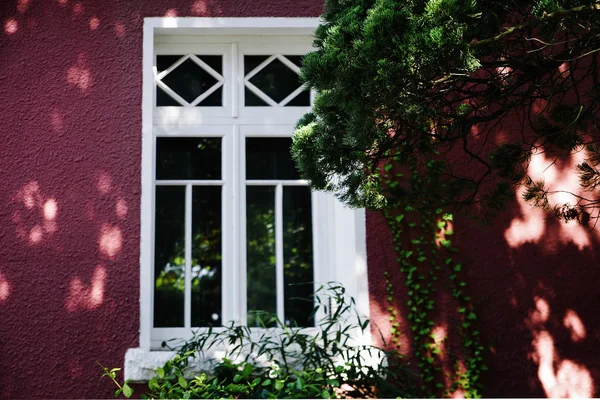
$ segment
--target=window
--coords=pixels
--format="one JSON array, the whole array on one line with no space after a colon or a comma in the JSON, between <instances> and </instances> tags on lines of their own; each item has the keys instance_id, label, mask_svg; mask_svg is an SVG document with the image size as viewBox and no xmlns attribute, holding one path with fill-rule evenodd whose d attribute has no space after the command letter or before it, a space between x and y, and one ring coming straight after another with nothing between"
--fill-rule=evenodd
<instances>
[{"instance_id":1,"label":"window","mask_svg":"<svg viewBox=\"0 0 600 400\"><path fill-rule=\"evenodd\" d=\"M146 19L143 125L141 280L141 348L159 348L162 341L189 336L191 331L234 321L259 328L261 312L273 313L291 326L310 326L313 305L310 299L316 287L333 280L342 282L368 313L364 252L364 212L346 209L330 195L312 192L298 174L289 153L294 125L301 116L310 110L312 95L298 79L303 55L311 49L311 32L316 24L314 19L193 19L177 19L179 28L168 28L168 19Z\"/></svg>"}]
</instances>

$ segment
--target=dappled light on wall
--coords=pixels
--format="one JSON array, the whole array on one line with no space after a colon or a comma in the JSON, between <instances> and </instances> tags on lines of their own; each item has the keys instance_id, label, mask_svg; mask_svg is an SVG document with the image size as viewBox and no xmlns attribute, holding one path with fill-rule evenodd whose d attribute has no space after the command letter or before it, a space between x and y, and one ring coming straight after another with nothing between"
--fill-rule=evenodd
<instances>
[{"instance_id":1,"label":"dappled light on wall","mask_svg":"<svg viewBox=\"0 0 600 400\"><path fill-rule=\"evenodd\" d=\"M586 331L585 327L582 322L577 313L572 310L568 310L564 317L563 322L564 326L570 331L571 335L571 339L574 343L585 339L586 335Z\"/></svg>"},{"instance_id":2,"label":"dappled light on wall","mask_svg":"<svg viewBox=\"0 0 600 400\"><path fill-rule=\"evenodd\" d=\"M98 242L100 252L104 255L110 259L112 259L116 257L120 251L122 246L122 234L120 228L117 226L104 223L100 230Z\"/></svg>"},{"instance_id":3,"label":"dappled light on wall","mask_svg":"<svg viewBox=\"0 0 600 400\"><path fill-rule=\"evenodd\" d=\"M66 78L68 83L76 87L85 93L92 85L92 79L91 72L86 63L85 57L82 53L78 57L77 63L71 67L67 71Z\"/></svg>"},{"instance_id":4,"label":"dappled light on wall","mask_svg":"<svg viewBox=\"0 0 600 400\"><path fill-rule=\"evenodd\" d=\"M128 207L127 203L124 199L120 198L119 198L116 203L115 207L116 215L117 215L119 219L124 219L127 215L128 211Z\"/></svg>"},{"instance_id":5,"label":"dappled light on wall","mask_svg":"<svg viewBox=\"0 0 600 400\"><path fill-rule=\"evenodd\" d=\"M31 0L18 0L17 5L17 11L20 13L24 13L29 7L31 3Z\"/></svg>"},{"instance_id":6,"label":"dappled light on wall","mask_svg":"<svg viewBox=\"0 0 600 400\"><path fill-rule=\"evenodd\" d=\"M89 26L90 30L95 30L99 27L100 23L100 20L96 17L92 17L89 22Z\"/></svg>"},{"instance_id":7,"label":"dappled light on wall","mask_svg":"<svg viewBox=\"0 0 600 400\"><path fill-rule=\"evenodd\" d=\"M4 25L4 32L9 35L16 34L19 28L19 24L17 20L11 18L6 21Z\"/></svg>"},{"instance_id":8,"label":"dappled light on wall","mask_svg":"<svg viewBox=\"0 0 600 400\"><path fill-rule=\"evenodd\" d=\"M50 124L52 129L55 133L59 133L63 131L64 127L64 118L62 114L54 107L50 113Z\"/></svg>"},{"instance_id":9,"label":"dappled light on wall","mask_svg":"<svg viewBox=\"0 0 600 400\"><path fill-rule=\"evenodd\" d=\"M80 3L75 3L73 7L73 13L75 16L79 16L83 14L84 12L84 8L82 4Z\"/></svg>"},{"instance_id":10,"label":"dappled light on wall","mask_svg":"<svg viewBox=\"0 0 600 400\"><path fill-rule=\"evenodd\" d=\"M125 36L126 32L126 28L124 24L121 22L117 22L114 29L116 36L120 38Z\"/></svg>"},{"instance_id":11,"label":"dappled light on wall","mask_svg":"<svg viewBox=\"0 0 600 400\"><path fill-rule=\"evenodd\" d=\"M106 268L102 265L97 265L94 271L89 285L85 285L80 278L73 278L70 283L69 288L69 294L66 303L66 307L67 311L72 312L83 310L91 310L95 309L103 303L104 297L105 284L107 275Z\"/></svg>"},{"instance_id":12,"label":"dappled light on wall","mask_svg":"<svg viewBox=\"0 0 600 400\"><path fill-rule=\"evenodd\" d=\"M6 278L2 273L0 270L0 304L6 301L9 297L11 293L11 286L7 279Z\"/></svg>"},{"instance_id":13,"label":"dappled light on wall","mask_svg":"<svg viewBox=\"0 0 600 400\"><path fill-rule=\"evenodd\" d=\"M550 195L551 205L568 203L573 204L575 199L572 194L581 194L578 180L571 173L584 158L584 153L580 152L573 154L568 161L562 161L558 163L556 159L546 156L543 150L532 155L530 164L527 172L534 181L544 180L547 190L558 192ZM554 218L539 208L534 208L522 198L526 188L520 187L517 191L516 195L521 217L514 218L505 232L505 238L510 247L516 248L526 243L541 243L549 218ZM558 227L559 231L556 237L563 244L574 243L580 251L591 245L590 234L599 235L597 231L591 233L589 229L580 225L575 220L567 223L560 223Z\"/></svg>"},{"instance_id":14,"label":"dappled light on wall","mask_svg":"<svg viewBox=\"0 0 600 400\"><path fill-rule=\"evenodd\" d=\"M113 186L112 179L110 175L104 172L102 172L98 177L96 187L98 191L102 194L108 194L113 190Z\"/></svg>"},{"instance_id":15,"label":"dappled light on wall","mask_svg":"<svg viewBox=\"0 0 600 400\"><path fill-rule=\"evenodd\" d=\"M16 236L32 245L39 244L44 238L57 232L58 226L56 221L58 213L58 201L54 198L44 196L37 181L31 181L22 187L17 193L14 199L17 206L12 215L12 221L16 226Z\"/></svg>"},{"instance_id":16,"label":"dappled light on wall","mask_svg":"<svg viewBox=\"0 0 600 400\"><path fill-rule=\"evenodd\" d=\"M194 15L198 15L198 16L207 14L208 8L208 7L205 0L196 0L193 4L191 8L191 13Z\"/></svg>"},{"instance_id":17,"label":"dappled light on wall","mask_svg":"<svg viewBox=\"0 0 600 400\"><path fill-rule=\"evenodd\" d=\"M532 349L530 357L538 366L538 378L547 397L559 397L564 398L581 397L588 398L594 396L594 384L590 371L583 365L568 359L562 359L558 353L552 336L547 327L547 323L550 317L550 306L545 299L535 297L535 303L536 309L531 313L527 322L533 334ZM568 310L564 317L564 325L571 333L571 339L576 342L585 338L585 327L576 313L572 310Z\"/></svg>"}]
</instances>

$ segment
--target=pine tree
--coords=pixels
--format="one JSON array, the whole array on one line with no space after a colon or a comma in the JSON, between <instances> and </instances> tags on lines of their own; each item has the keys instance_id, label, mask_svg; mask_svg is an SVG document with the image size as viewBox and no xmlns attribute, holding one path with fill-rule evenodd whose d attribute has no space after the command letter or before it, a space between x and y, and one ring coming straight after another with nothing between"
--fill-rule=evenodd
<instances>
[{"instance_id":1,"label":"pine tree","mask_svg":"<svg viewBox=\"0 0 600 400\"><path fill-rule=\"evenodd\" d=\"M600 184L600 151L595 144L598 139L600 92L598 57L600 46L600 3L595 1L567 0L512 1L496 0L327 0L322 24L316 31L315 52L306 55L301 76L317 94L312 112L299 122L294 138L292 153L301 171L314 188L335 191L342 200L353 206L380 208L406 204L425 209L480 206L489 215L501 209L514 194L516 185L526 186L525 197L533 205L551 210L564 220L576 219L584 223L599 216L595 196ZM540 152L559 161L581 151L587 151L586 161L576 167L581 186L589 196L572 193L572 202L554 205L551 191L527 174L531 156ZM512 131L502 140L497 136L508 128Z\"/></svg>"}]
</instances>

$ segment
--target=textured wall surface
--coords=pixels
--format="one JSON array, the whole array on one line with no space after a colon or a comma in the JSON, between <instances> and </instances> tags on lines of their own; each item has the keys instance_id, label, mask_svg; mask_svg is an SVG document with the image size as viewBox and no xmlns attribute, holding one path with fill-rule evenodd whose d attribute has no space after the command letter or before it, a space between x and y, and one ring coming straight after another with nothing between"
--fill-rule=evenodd
<instances>
[{"instance_id":1,"label":"textured wall surface","mask_svg":"<svg viewBox=\"0 0 600 400\"><path fill-rule=\"evenodd\" d=\"M484 226L466 217L455 216L453 240L460 250L455 259L462 262L468 294L472 296L479 319L476 326L481 331L483 344L491 347L485 361L490 370L483 375L484 397L597 397L600 392L600 352L597 345L600 339L598 284L600 280L599 259L597 249L600 240L598 230L589 230L574 223L564 224L518 200L511 208L497 219L492 226ZM367 243L372 325L386 334L389 330L384 271L389 271L394 277L395 305L399 311L403 351L410 353L410 328L405 318L407 296L403 286L386 220L379 213L367 213ZM436 299L441 310L435 317L435 332L448 338L443 354L443 367L452 369L447 349L460 343L456 328L456 306L447 288L440 287ZM564 172L558 171L556 177L561 182L578 182Z\"/></svg>"},{"instance_id":2,"label":"textured wall surface","mask_svg":"<svg viewBox=\"0 0 600 400\"><path fill-rule=\"evenodd\" d=\"M139 231L142 61L142 18L149 16L209 16L238 17L261 16L297 17L318 16L323 4L317 0L102 0L1 0L0 5L0 216L0 393L0 398L111 398L113 389L109 382L99 380L100 372L96 360L107 366L121 366L126 349L138 345L139 313Z\"/></svg>"},{"instance_id":3,"label":"textured wall surface","mask_svg":"<svg viewBox=\"0 0 600 400\"><path fill-rule=\"evenodd\" d=\"M318 16L322 2L315 0L46 0L1 0L0 9L0 221L0 398L92 398L111 397L113 386L101 380L96 360L107 366L121 366L126 348L138 346L140 157L141 135L142 22L146 16ZM491 347L486 396L537 396L588 393L585 388L600 381L600 364L597 345L600 333L596 284L600 279L596 252L599 236L573 226L565 227L518 203L491 227L482 227L460 218L454 224L471 294L476 301L482 335ZM383 271L398 271L386 222L376 213L368 213L367 225L372 318L386 333L387 309ZM406 294L397 289L397 301L402 312ZM453 304L441 298L450 316ZM407 333L404 348L410 350Z\"/></svg>"}]
</instances>

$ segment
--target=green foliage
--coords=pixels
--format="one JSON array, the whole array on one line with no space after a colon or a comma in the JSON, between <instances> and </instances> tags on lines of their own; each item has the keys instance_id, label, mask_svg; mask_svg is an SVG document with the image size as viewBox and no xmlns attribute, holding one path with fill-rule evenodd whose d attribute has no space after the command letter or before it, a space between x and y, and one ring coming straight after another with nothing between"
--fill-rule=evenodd
<instances>
[{"instance_id":1,"label":"green foliage","mask_svg":"<svg viewBox=\"0 0 600 400\"><path fill-rule=\"evenodd\" d=\"M197 332L192 339L179 345L176 357L155 371L155 375L149 382L149 398L303 398L360 397L417 397L416 377L404 364L403 357L397 352L353 343L353 335L364 332L368 327L369 320L362 320L355 310L353 299L348 298L342 286L331 284L317 293L315 312L322 316L316 328L296 328L285 325L274 316L264 314L263 325L275 328L257 330L234 324L221 328L211 328ZM203 353L212 349L224 350L223 357L208 364L203 372L194 369L194 360ZM108 371L108 375L119 388L116 394L127 394L118 383L114 374L118 369Z\"/></svg>"},{"instance_id":2,"label":"green foliage","mask_svg":"<svg viewBox=\"0 0 600 400\"><path fill-rule=\"evenodd\" d=\"M317 94L312 112L298 123L293 146L293 155L303 175L315 189L332 190L349 205L381 209L409 204L421 210L453 209L481 204L485 213L501 209L512 196L506 189L512 186L532 183L527 170L532 154L542 152L548 157L565 158L598 140L600 89L597 50L600 46L600 4L592 0L538 0L505 2L501 0L328 0L314 43L316 50L305 57L301 76ZM574 196L567 213L556 212L558 217L567 219L596 208L595 199ZM583 182L596 179L597 171L584 165L581 169ZM387 180L381 175L384 167L386 172L397 172ZM515 135L505 140L506 128Z\"/></svg>"},{"instance_id":3,"label":"green foliage","mask_svg":"<svg viewBox=\"0 0 600 400\"><path fill-rule=\"evenodd\" d=\"M393 237L394 247L398 256L397 260L408 296L407 306L408 310L407 318L410 324L414 355L418 362L421 378L420 395L426 397L450 396L456 389L461 389L467 398L477 398L481 396L481 373L487 369L484 362L484 348L480 343L479 332L476 327L477 316L470 298L466 293L466 283L461 277L463 269L462 264L455 262L452 255L459 250L452 245L451 239L453 232L448 224L453 218L452 214L444 213L442 209L417 214L412 207L409 206L392 211L386 210L386 215ZM462 345L459 354L447 354L446 357L461 357L464 361L464 367L455 366L454 371L444 379L441 366L441 351L432 330L436 323L435 316L438 312L435 297L441 280L445 281L458 306L459 331ZM391 305L389 309L392 328L390 333L394 342L398 337L396 317L398 311ZM388 301L393 304L393 286L390 282L390 273L384 272L389 295ZM420 236L407 242L406 237Z\"/></svg>"}]
</instances>

